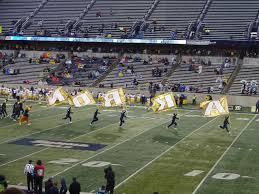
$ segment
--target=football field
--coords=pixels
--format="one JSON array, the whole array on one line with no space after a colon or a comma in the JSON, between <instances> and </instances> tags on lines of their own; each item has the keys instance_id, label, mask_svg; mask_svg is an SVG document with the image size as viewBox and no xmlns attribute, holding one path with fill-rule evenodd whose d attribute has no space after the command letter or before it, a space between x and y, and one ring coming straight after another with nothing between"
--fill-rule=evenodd
<instances>
[{"instance_id":1,"label":"football field","mask_svg":"<svg viewBox=\"0 0 259 194\"><path fill-rule=\"evenodd\" d=\"M218 127L223 121L224 117L205 118L199 110L181 109L158 114L147 110L142 107L128 107L128 116L124 125L120 128L118 123L121 109L117 108L102 110L99 116L99 121L92 126L89 125L97 106L91 106L80 108L73 108L73 123L69 124L68 120L61 120L65 115L66 107L59 106L51 107L27 102L27 105L33 105L33 109L29 116L33 124L20 126L9 118L0 120L0 174L4 174L11 185L26 186L26 178L23 173L24 166L30 158L35 162L40 159L45 165L46 170L45 179L54 176L58 182L62 176L66 178L68 185L75 176L81 184L82 191L93 193L101 186L106 184L103 171L108 165L112 165L116 175L116 194L151 194L156 191L160 194L259 194L259 116L252 114L231 113L231 135ZM179 117L177 129L167 127L174 112L177 112Z\"/></svg>"}]
</instances>

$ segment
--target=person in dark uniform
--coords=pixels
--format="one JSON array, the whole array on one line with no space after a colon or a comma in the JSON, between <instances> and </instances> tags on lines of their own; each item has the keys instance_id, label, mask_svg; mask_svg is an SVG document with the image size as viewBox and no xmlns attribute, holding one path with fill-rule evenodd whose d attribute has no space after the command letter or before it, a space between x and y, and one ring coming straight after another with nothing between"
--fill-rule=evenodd
<instances>
[{"instance_id":1,"label":"person in dark uniform","mask_svg":"<svg viewBox=\"0 0 259 194\"><path fill-rule=\"evenodd\" d=\"M120 120L119 124L120 122L119 126L121 127L125 122L124 118L126 118L126 112L124 109L121 113L120 118Z\"/></svg>"},{"instance_id":2,"label":"person in dark uniform","mask_svg":"<svg viewBox=\"0 0 259 194\"><path fill-rule=\"evenodd\" d=\"M91 126L95 121L96 123L99 119L98 118L98 114L100 114L99 110L97 109L94 114L93 118L90 124Z\"/></svg>"},{"instance_id":3,"label":"person in dark uniform","mask_svg":"<svg viewBox=\"0 0 259 194\"><path fill-rule=\"evenodd\" d=\"M224 120L223 125L219 126L221 129L226 129L226 130L229 134L230 132L228 128L229 123L230 125L229 120L229 116L226 116Z\"/></svg>"},{"instance_id":4,"label":"person in dark uniform","mask_svg":"<svg viewBox=\"0 0 259 194\"><path fill-rule=\"evenodd\" d=\"M173 124L176 128L177 125L176 120L180 118L177 118L177 114L175 113L174 112L171 123L169 124L167 128L170 128Z\"/></svg>"},{"instance_id":5,"label":"person in dark uniform","mask_svg":"<svg viewBox=\"0 0 259 194\"><path fill-rule=\"evenodd\" d=\"M19 117L21 113L22 115L24 112L23 106L23 102L22 101L18 101L19 107L19 113L20 111L19 115Z\"/></svg>"},{"instance_id":6,"label":"person in dark uniform","mask_svg":"<svg viewBox=\"0 0 259 194\"><path fill-rule=\"evenodd\" d=\"M8 117L7 110L6 111L7 105L6 104L8 100L6 99L2 104L2 112L4 117Z\"/></svg>"},{"instance_id":7,"label":"person in dark uniform","mask_svg":"<svg viewBox=\"0 0 259 194\"><path fill-rule=\"evenodd\" d=\"M3 119L3 110L1 104L0 107L0 119Z\"/></svg>"},{"instance_id":8,"label":"person in dark uniform","mask_svg":"<svg viewBox=\"0 0 259 194\"><path fill-rule=\"evenodd\" d=\"M63 119L65 120L69 118L70 122L71 123L72 123L72 119L71 115L73 112L72 113L71 108L70 106L67 110L66 115Z\"/></svg>"},{"instance_id":9,"label":"person in dark uniform","mask_svg":"<svg viewBox=\"0 0 259 194\"><path fill-rule=\"evenodd\" d=\"M104 169L105 176L104 176L107 182L106 185L106 191L110 193L111 194L115 193L114 192L115 182L115 175L114 171L113 171L111 166L107 167L109 168Z\"/></svg>"},{"instance_id":10,"label":"person in dark uniform","mask_svg":"<svg viewBox=\"0 0 259 194\"><path fill-rule=\"evenodd\" d=\"M256 104L256 113L259 113L259 99Z\"/></svg>"},{"instance_id":11,"label":"person in dark uniform","mask_svg":"<svg viewBox=\"0 0 259 194\"><path fill-rule=\"evenodd\" d=\"M18 102L15 102L13 106L12 114L12 118L15 122L19 117L20 115L20 111Z\"/></svg>"}]
</instances>

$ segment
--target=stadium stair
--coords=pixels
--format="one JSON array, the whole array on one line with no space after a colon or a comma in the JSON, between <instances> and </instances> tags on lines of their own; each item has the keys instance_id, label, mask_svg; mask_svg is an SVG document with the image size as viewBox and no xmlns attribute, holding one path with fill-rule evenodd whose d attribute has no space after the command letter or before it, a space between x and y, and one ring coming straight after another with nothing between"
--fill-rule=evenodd
<instances>
[{"instance_id":1,"label":"stadium stair","mask_svg":"<svg viewBox=\"0 0 259 194\"><path fill-rule=\"evenodd\" d=\"M43 0L19 0L15 1L3 0L0 3L0 25L4 26L3 27L3 33L8 33L13 31L14 25L18 20L29 15L37 8L42 1Z\"/></svg>"},{"instance_id":2,"label":"stadium stair","mask_svg":"<svg viewBox=\"0 0 259 194\"><path fill-rule=\"evenodd\" d=\"M256 62L256 65L255 63L251 63L249 62L251 59L246 60L246 58L244 64L240 70L239 74L236 77L228 92L230 94L241 94L241 91L242 85L241 81L244 80L248 81L249 83L253 80L257 80L257 86L259 82L259 66L257 65L258 63ZM255 60L257 61L257 59Z\"/></svg>"},{"instance_id":3,"label":"stadium stair","mask_svg":"<svg viewBox=\"0 0 259 194\"><path fill-rule=\"evenodd\" d=\"M123 77L119 77L118 72L119 74L119 68L114 68L112 72L109 74L107 76L101 83L102 84L106 87L110 87L111 83L115 87L121 87L126 88L126 84L127 85L127 89L136 89L147 90L150 82L154 83L155 84L161 83L161 82L166 74L167 73L163 72L161 77L153 77L152 74L152 69L157 67L161 69L167 68L169 72L171 67L170 65L166 66L162 63L160 63L157 61L153 59L152 64L148 64L144 65L143 63L144 59L140 61L136 62L130 59L126 65L123 61L123 68L122 68L124 72L127 70L127 66L133 66L134 68L134 74L128 73L124 73ZM134 86L132 83L135 77L138 82L139 82L139 86ZM125 54L124 56L130 56L126 54Z\"/></svg>"},{"instance_id":4,"label":"stadium stair","mask_svg":"<svg viewBox=\"0 0 259 194\"><path fill-rule=\"evenodd\" d=\"M175 66L172 66L174 67L170 69L163 80L162 79L161 83L164 84L168 82L168 80L176 70L176 69L180 67L182 61L182 57L180 53L179 56L178 54L176 60L177 62Z\"/></svg>"},{"instance_id":5,"label":"stadium stair","mask_svg":"<svg viewBox=\"0 0 259 194\"><path fill-rule=\"evenodd\" d=\"M214 70L222 64L224 60L224 58L218 57L212 58L214 57L197 57L197 59L202 59L205 61L211 60L212 64L211 66L203 65L202 73L200 74L193 71L189 71L189 67L190 65L188 62L189 59L193 59L194 58L190 56L183 56L183 61L186 61L186 63L182 63L179 68L176 69L173 73L168 79L169 84L183 84L190 87L191 86L197 88L202 88L202 92L207 92L208 87L213 87L214 89L214 93L218 93L222 92L218 89L219 83L216 83L216 79L221 76L215 74ZM224 72L222 76L225 78L228 79L231 75L235 68L234 64L228 68L224 68ZM195 59L197 62L196 58Z\"/></svg>"},{"instance_id":6,"label":"stadium stair","mask_svg":"<svg viewBox=\"0 0 259 194\"><path fill-rule=\"evenodd\" d=\"M149 7L153 4L154 0L142 0L138 1L134 0L133 1L127 0L122 1L120 0L97 0L94 6L82 20L83 24L81 28L84 30L88 29L88 37L98 37L102 35L100 31L103 26L103 31L107 33L111 33L113 38L120 38L123 33L118 29L121 27L127 29L127 32L130 32L133 25L136 21L142 19ZM101 13L101 17L97 17L96 15L97 11ZM117 24L117 28L111 26L116 23Z\"/></svg>"},{"instance_id":7,"label":"stadium stair","mask_svg":"<svg viewBox=\"0 0 259 194\"><path fill-rule=\"evenodd\" d=\"M67 22L67 21L75 19L79 16L85 6L86 7L90 2L90 0L72 0L74 1L68 0L48 0L48 2L44 7L34 18L32 25L30 25L27 29L26 34L34 35L35 30L39 29L38 23L43 20L43 29L44 29L53 34L57 34L58 30L62 30L64 29Z\"/></svg>"},{"instance_id":8,"label":"stadium stair","mask_svg":"<svg viewBox=\"0 0 259 194\"><path fill-rule=\"evenodd\" d=\"M25 21L22 23L21 22L21 27L19 31L17 32L22 32L23 33L26 28L31 24L31 22L37 13L41 11L40 10L44 8L44 7L48 2L48 0L42 0L42 1L36 9L35 7L35 9L30 15L26 17ZM15 30L17 31L17 29Z\"/></svg>"},{"instance_id":9,"label":"stadium stair","mask_svg":"<svg viewBox=\"0 0 259 194\"><path fill-rule=\"evenodd\" d=\"M202 35L203 39L210 40L246 40L245 33L249 24L256 16L258 11L259 5L259 1L257 0L213 0L213 1L203 21L206 28L210 30L210 33L206 35Z\"/></svg>"},{"instance_id":10,"label":"stadium stair","mask_svg":"<svg viewBox=\"0 0 259 194\"><path fill-rule=\"evenodd\" d=\"M118 55L118 59L116 60L117 61L112 64L114 65L109 66L108 70L103 74L95 81L92 83L91 87L97 87L99 83L101 83L113 70L117 67L118 67L119 64L122 59L123 55L123 53L122 53Z\"/></svg>"},{"instance_id":11,"label":"stadium stair","mask_svg":"<svg viewBox=\"0 0 259 194\"><path fill-rule=\"evenodd\" d=\"M244 60L239 58L237 61L237 64L235 69L228 80L228 83L227 84L222 91L222 93L226 94L227 93L228 93L231 87L239 73L243 65L244 61Z\"/></svg>"},{"instance_id":12,"label":"stadium stair","mask_svg":"<svg viewBox=\"0 0 259 194\"><path fill-rule=\"evenodd\" d=\"M178 31L178 38L184 38L187 30L188 25L192 22L196 21L202 11L205 4L206 4L207 0L199 0L195 1L185 0L161 0L151 16L148 20L150 24L149 29L146 30L144 37L147 38L154 38L171 39L171 35L172 31ZM150 31L156 27L157 30L162 26L165 26L165 30L158 30L154 32ZM156 23L153 22L156 21Z\"/></svg>"}]
</instances>

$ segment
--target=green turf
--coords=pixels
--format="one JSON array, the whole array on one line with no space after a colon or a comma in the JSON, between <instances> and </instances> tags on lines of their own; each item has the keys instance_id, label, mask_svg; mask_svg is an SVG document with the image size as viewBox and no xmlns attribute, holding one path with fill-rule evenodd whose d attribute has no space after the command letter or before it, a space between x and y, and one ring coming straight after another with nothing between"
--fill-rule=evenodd
<instances>
[{"instance_id":1,"label":"green turf","mask_svg":"<svg viewBox=\"0 0 259 194\"><path fill-rule=\"evenodd\" d=\"M156 191L163 194L183 194L192 193L199 184L245 126L248 127L234 144L199 188L196 193L258 193L259 158L257 152L259 145L258 118L248 114L231 114L231 136L217 126L222 123L223 118L204 118L199 111L178 110L180 117L178 130L165 128L170 121L172 112L165 112L158 114L149 112L142 108L129 108L126 123L122 128L118 127L118 122L120 109L112 109L103 112L99 117L100 121L93 126L88 125L96 107L92 106L73 110L73 123L69 124L61 118L65 115L65 109L61 107L46 107L33 103L33 110L31 114L32 126L20 126L8 118L0 121L0 174L4 174L12 185L26 185L23 169L26 162L30 159L34 161L42 159L46 167L46 179L51 176L55 176L56 180L66 177L68 184L75 175L81 183L83 191L88 192L95 190L105 183L103 171L107 164L112 164L116 174L116 194L150 194ZM10 141L25 137L35 139L67 141L86 143L95 143L108 145L102 149L97 151L82 151L56 148L25 146L10 144ZM221 172L239 174L250 178L240 178L233 180L219 180L210 177ZM193 177L185 176L185 174L194 170L201 170L205 172ZM52 162L60 159L73 159L72 163L62 164ZM88 166L93 162L100 164L107 162L104 167Z\"/></svg>"}]
</instances>

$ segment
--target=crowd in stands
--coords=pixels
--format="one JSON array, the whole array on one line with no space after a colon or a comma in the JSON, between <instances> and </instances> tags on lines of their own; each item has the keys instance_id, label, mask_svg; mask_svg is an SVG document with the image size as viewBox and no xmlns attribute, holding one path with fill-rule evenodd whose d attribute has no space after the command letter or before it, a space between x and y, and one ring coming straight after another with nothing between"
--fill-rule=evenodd
<instances>
[{"instance_id":1,"label":"crowd in stands","mask_svg":"<svg viewBox=\"0 0 259 194\"><path fill-rule=\"evenodd\" d=\"M87 56L87 55L83 57L79 57L75 55L73 55L70 59L66 59L61 65L61 66L54 71L48 76L47 81L48 83L53 84L58 84L67 85L71 84L76 85L82 85L78 79L79 78L86 78L89 80L94 80L98 78L103 74L104 74L117 58L108 56L100 57Z\"/></svg>"},{"instance_id":2,"label":"crowd in stands","mask_svg":"<svg viewBox=\"0 0 259 194\"><path fill-rule=\"evenodd\" d=\"M257 81L255 80L253 80L249 82L246 80L241 80L242 87L241 88L241 94L248 95L256 95L257 93Z\"/></svg>"}]
</instances>

